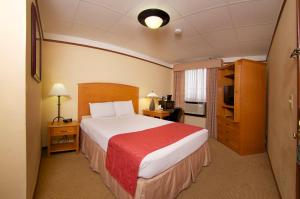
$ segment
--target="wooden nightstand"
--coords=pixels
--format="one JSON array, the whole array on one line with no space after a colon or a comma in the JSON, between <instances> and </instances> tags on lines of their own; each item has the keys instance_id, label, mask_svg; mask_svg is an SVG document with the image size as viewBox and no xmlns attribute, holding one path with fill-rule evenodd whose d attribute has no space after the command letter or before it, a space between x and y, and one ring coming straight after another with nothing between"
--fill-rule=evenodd
<instances>
[{"instance_id":1,"label":"wooden nightstand","mask_svg":"<svg viewBox=\"0 0 300 199\"><path fill-rule=\"evenodd\" d=\"M48 156L50 156L51 152L57 152L74 150L79 151L79 123L75 121L71 122L72 123L54 122L55 123L49 122L48 125ZM63 138L64 137L72 137L73 141L71 142L59 143L61 142L55 143L53 142L53 138L57 138L59 137Z\"/></svg>"},{"instance_id":2,"label":"wooden nightstand","mask_svg":"<svg viewBox=\"0 0 300 199\"><path fill-rule=\"evenodd\" d=\"M143 115L152 117L156 117L162 119L165 117L169 116L170 114L170 112L169 111L159 110L150 111L149 109L144 109L143 111Z\"/></svg>"}]
</instances>

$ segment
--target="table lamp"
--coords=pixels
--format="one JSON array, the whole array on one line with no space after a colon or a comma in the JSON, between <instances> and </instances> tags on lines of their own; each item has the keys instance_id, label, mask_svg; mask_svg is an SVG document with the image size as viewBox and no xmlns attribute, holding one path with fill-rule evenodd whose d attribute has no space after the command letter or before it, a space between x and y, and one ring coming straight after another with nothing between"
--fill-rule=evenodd
<instances>
[{"instance_id":1,"label":"table lamp","mask_svg":"<svg viewBox=\"0 0 300 199\"><path fill-rule=\"evenodd\" d=\"M55 83L57 84L54 84L49 94L49 96L57 96L58 98L58 105L57 103L58 109L58 115L54 118L52 122L54 123L56 119L58 123L59 121L60 123L60 119L64 119L60 114L60 105L61 107L60 98L62 96L69 96L69 95L64 85L60 83Z\"/></svg>"},{"instance_id":2,"label":"table lamp","mask_svg":"<svg viewBox=\"0 0 300 199\"><path fill-rule=\"evenodd\" d=\"M156 94L152 91L146 96L149 98L151 98L151 103L150 101L149 109L150 111L154 111L155 109L155 107L154 98L158 98L158 95Z\"/></svg>"}]
</instances>

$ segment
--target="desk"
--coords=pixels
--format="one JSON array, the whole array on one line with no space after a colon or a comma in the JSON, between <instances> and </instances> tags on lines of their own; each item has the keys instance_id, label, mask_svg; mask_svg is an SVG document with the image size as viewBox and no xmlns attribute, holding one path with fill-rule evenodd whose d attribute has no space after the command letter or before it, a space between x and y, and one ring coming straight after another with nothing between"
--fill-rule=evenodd
<instances>
[{"instance_id":1,"label":"desk","mask_svg":"<svg viewBox=\"0 0 300 199\"><path fill-rule=\"evenodd\" d=\"M156 117L162 119L165 117L169 116L170 114L170 112L169 111L159 110L150 111L149 109L144 109L143 111L143 115L152 117Z\"/></svg>"}]
</instances>

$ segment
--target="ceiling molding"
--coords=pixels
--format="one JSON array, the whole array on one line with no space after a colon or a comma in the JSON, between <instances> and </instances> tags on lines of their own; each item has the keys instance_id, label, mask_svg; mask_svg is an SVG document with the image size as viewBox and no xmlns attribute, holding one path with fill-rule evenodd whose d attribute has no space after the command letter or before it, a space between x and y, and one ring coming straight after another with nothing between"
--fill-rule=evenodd
<instances>
[{"instance_id":1,"label":"ceiling molding","mask_svg":"<svg viewBox=\"0 0 300 199\"><path fill-rule=\"evenodd\" d=\"M187 61L183 62L178 62L173 64L173 66L176 65L187 64L195 62L201 62L211 60L216 60L220 59L223 60L223 63L231 63L241 59L249 59L255 61L266 61L267 56L265 55L256 55L254 56L240 56L234 57L212 58L199 58L191 59Z\"/></svg>"},{"instance_id":2,"label":"ceiling molding","mask_svg":"<svg viewBox=\"0 0 300 199\"><path fill-rule=\"evenodd\" d=\"M118 46L112 44L96 41L91 40L78 37L64 35L58 34L48 33L44 32L44 40L49 41L55 41L59 42L72 44L77 45L105 50L113 52L143 60L152 63L172 69L173 65L164 61L151 57L147 55Z\"/></svg>"}]
</instances>

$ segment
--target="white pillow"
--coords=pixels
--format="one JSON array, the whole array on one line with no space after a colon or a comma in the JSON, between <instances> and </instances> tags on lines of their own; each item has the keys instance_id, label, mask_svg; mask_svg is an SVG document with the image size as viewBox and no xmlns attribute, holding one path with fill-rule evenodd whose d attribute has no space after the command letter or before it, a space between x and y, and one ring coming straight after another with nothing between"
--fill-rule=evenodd
<instances>
[{"instance_id":1,"label":"white pillow","mask_svg":"<svg viewBox=\"0 0 300 199\"><path fill-rule=\"evenodd\" d=\"M132 100L128 101L116 101L115 100L114 105L116 116L135 115L133 107Z\"/></svg>"},{"instance_id":2,"label":"white pillow","mask_svg":"<svg viewBox=\"0 0 300 199\"><path fill-rule=\"evenodd\" d=\"M116 116L116 115L113 103L111 102L106 102L102 103L89 103L90 111L92 118L103 117L112 117Z\"/></svg>"}]
</instances>

